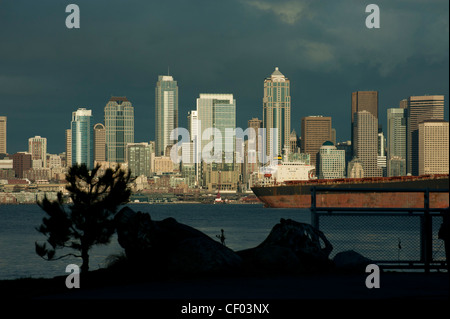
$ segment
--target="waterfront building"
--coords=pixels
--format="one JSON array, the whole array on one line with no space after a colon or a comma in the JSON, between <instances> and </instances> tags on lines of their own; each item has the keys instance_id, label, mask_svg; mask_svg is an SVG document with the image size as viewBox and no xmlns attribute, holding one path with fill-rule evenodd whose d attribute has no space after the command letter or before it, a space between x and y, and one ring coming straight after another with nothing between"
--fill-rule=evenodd
<instances>
[{"instance_id":1,"label":"waterfront building","mask_svg":"<svg viewBox=\"0 0 450 319\"><path fill-rule=\"evenodd\" d=\"M264 79L263 113L263 128L265 128L265 151L268 156L272 156L282 155L284 149L289 147L289 141L291 130L291 105L290 84L290 80L281 73L277 66L269 78ZM273 136L271 129L276 129L277 137Z\"/></svg>"},{"instance_id":2,"label":"waterfront building","mask_svg":"<svg viewBox=\"0 0 450 319\"><path fill-rule=\"evenodd\" d=\"M422 96L410 96L407 100L407 173L410 173L415 176L419 174L419 164L418 153L419 149L418 136L419 123L420 123L426 120L444 120L444 95L426 95Z\"/></svg>"},{"instance_id":3,"label":"waterfront building","mask_svg":"<svg viewBox=\"0 0 450 319\"><path fill-rule=\"evenodd\" d=\"M4 157L0 159L0 180L3 179L14 179L15 175L15 173L13 167L13 159L9 157Z\"/></svg>"},{"instance_id":4,"label":"waterfront building","mask_svg":"<svg viewBox=\"0 0 450 319\"><path fill-rule=\"evenodd\" d=\"M72 165L79 164L77 165L86 164L89 170L93 168L93 150L92 127L92 110L88 110L85 108L79 108L78 110L72 113L71 131L72 153Z\"/></svg>"},{"instance_id":5,"label":"waterfront building","mask_svg":"<svg viewBox=\"0 0 450 319\"><path fill-rule=\"evenodd\" d=\"M338 150L331 141L327 141L320 147L317 159L317 167L316 171L319 179L330 179L345 178L345 150Z\"/></svg>"},{"instance_id":6,"label":"waterfront building","mask_svg":"<svg viewBox=\"0 0 450 319\"><path fill-rule=\"evenodd\" d=\"M124 163L126 159L126 145L129 143L134 143L134 108L129 100L125 97L111 97L106 105L104 109L106 140L106 160L110 162L120 163Z\"/></svg>"},{"instance_id":7,"label":"waterfront building","mask_svg":"<svg viewBox=\"0 0 450 319\"><path fill-rule=\"evenodd\" d=\"M310 154L310 159L311 165L315 166L317 171L317 155L323 143L332 139L332 121L331 117L317 116L309 116L301 118L301 130L302 140L301 151L304 153Z\"/></svg>"},{"instance_id":8,"label":"waterfront building","mask_svg":"<svg viewBox=\"0 0 450 319\"><path fill-rule=\"evenodd\" d=\"M165 154L166 147L174 144L174 140L170 140L170 134L174 129L178 127L178 88L177 83L172 76L162 76L160 75L156 84L155 93L155 130L156 156L168 155L170 154Z\"/></svg>"},{"instance_id":9,"label":"waterfront building","mask_svg":"<svg viewBox=\"0 0 450 319\"><path fill-rule=\"evenodd\" d=\"M106 131L105 127L102 123L98 123L94 125L93 131L94 137L94 161L106 161Z\"/></svg>"},{"instance_id":10,"label":"waterfront building","mask_svg":"<svg viewBox=\"0 0 450 319\"><path fill-rule=\"evenodd\" d=\"M17 178L24 178L24 173L28 170L32 169L32 154L27 152L18 152L14 154L11 157L13 161L13 169Z\"/></svg>"},{"instance_id":11,"label":"waterfront building","mask_svg":"<svg viewBox=\"0 0 450 319\"><path fill-rule=\"evenodd\" d=\"M0 154L7 154L7 117L5 116L0 116Z\"/></svg>"},{"instance_id":12,"label":"waterfront building","mask_svg":"<svg viewBox=\"0 0 450 319\"><path fill-rule=\"evenodd\" d=\"M378 120L373 115L373 114L367 111L359 111L354 114L353 129L353 136L354 142L352 142L353 148L353 156L356 156L362 163L364 170L364 177L378 177L382 176L382 170L378 166Z\"/></svg>"},{"instance_id":13,"label":"waterfront building","mask_svg":"<svg viewBox=\"0 0 450 319\"><path fill-rule=\"evenodd\" d=\"M46 168L47 166L47 139L43 137L39 136L34 136L36 137L29 138L28 141L28 152L32 154L32 159L36 164L38 160L40 164L34 165L33 164L33 168Z\"/></svg>"},{"instance_id":14,"label":"waterfront building","mask_svg":"<svg viewBox=\"0 0 450 319\"><path fill-rule=\"evenodd\" d=\"M419 123L418 136L418 161L419 175L430 174L449 174L449 124L447 121L435 120L427 120Z\"/></svg>"}]
</instances>

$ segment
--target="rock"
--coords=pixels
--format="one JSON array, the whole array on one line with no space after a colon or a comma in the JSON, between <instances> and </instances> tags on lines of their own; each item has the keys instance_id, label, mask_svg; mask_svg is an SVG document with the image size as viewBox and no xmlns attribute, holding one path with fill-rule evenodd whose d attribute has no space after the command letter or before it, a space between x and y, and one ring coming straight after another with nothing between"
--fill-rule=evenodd
<instances>
[{"instance_id":1,"label":"rock","mask_svg":"<svg viewBox=\"0 0 450 319\"><path fill-rule=\"evenodd\" d=\"M241 266L242 260L235 252L214 240L202 232L185 224L179 223L173 218L168 218L161 221L152 221L149 213L135 212L126 206L116 216L115 220L117 227L118 239L119 243L125 250L127 257L133 263L139 265L144 264L152 269L161 271L165 270L176 273L208 273L232 271Z\"/></svg>"},{"instance_id":2,"label":"rock","mask_svg":"<svg viewBox=\"0 0 450 319\"><path fill-rule=\"evenodd\" d=\"M174 271L180 273L224 273L229 271L236 270L241 266L242 260L239 256L230 249L215 241L205 237L198 237L194 238L188 238L179 242L174 248L169 257L167 267L169 271Z\"/></svg>"},{"instance_id":3,"label":"rock","mask_svg":"<svg viewBox=\"0 0 450 319\"><path fill-rule=\"evenodd\" d=\"M299 272L322 271L330 269L332 264L328 257L333 248L331 244L322 232L316 229L309 224L296 222L297 221L281 219L279 224L275 225L266 239L257 247L237 252L242 257L247 269L253 269L258 271L281 272Z\"/></svg>"},{"instance_id":4,"label":"rock","mask_svg":"<svg viewBox=\"0 0 450 319\"><path fill-rule=\"evenodd\" d=\"M347 250L349 251L345 251L337 253L333 259L336 269L344 271L357 272L365 272L366 266L369 264L373 263L373 261L352 250Z\"/></svg>"}]
</instances>

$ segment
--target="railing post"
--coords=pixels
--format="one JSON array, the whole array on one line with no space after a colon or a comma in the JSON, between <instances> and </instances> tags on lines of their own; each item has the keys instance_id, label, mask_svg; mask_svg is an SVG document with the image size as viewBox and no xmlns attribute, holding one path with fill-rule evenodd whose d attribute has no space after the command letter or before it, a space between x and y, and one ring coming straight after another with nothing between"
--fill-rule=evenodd
<instances>
[{"instance_id":1,"label":"railing post","mask_svg":"<svg viewBox=\"0 0 450 319\"><path fill-rule=\"evenodd\" d=\"M423 220L424 226L423 224L424 235L423 240L424 238L424 247L423 245L424 253L425 271L426 273L430 272L430 263L432 260L432 226L430 212L430 193L428 187L424 193L424 216Z\"/></svg>"},{"instance_id":2,"label":"railing post","mask_svg":"<svg viewBox=\"0 0 450 319\"><path fill-rule=\"evenodd\" d=\"M312 187L311 188L311 209L310 207L311 213L311 223L314 228L319 229L319 218L317 214L316 207L316 187L314 186Z\"/></svg>"}]
</instances>

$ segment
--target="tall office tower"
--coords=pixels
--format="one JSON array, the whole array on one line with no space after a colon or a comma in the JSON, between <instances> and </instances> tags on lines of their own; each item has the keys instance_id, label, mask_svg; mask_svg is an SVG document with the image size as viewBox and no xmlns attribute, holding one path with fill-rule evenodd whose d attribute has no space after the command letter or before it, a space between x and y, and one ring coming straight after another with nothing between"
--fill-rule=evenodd
<instances>
[{"instance_id":1,"label":"tall office tower","mask_svg":"<svg viewBox=\"0 0 450 319\"><path fill-rule=\"evenodd\" d=\"M13 165L13 169L17 178L24 178L25 172L31 169L32 167L32 157L31 153L25 152L19 152L12 155Z\"/></svg>"},{"instance_id":2,"label":"tall office tower","mask_svg":"<svg viewBox=\"0 0 450 319\"><path fill-rule=\"evenodd\" d=\"M71 136L72 144L72 165L79 164L86 164L87 168L92 170L93 164L93 150L92 127L92 111L84 108L79 108L78 110L72 113L72 119L71 126L72 138Z\"/></svg>"},{"instance_id":3,"label":"tall office tower","mask_svg":"<svg viewBox=\"0 0 450 319\"><path fill-rule=\"evenodd\" d=\"M32 154L32 160L35 161L39 161L40 163L41 164L35 166L35 168L47 168L47 139L43 137L39 136L36 136L28 139L28 152Z\"/></svg>"},{"instance_id":4,"label":"tall office tower","mask_svg":"<svg viewBox=\"0 0 450 319\"><path fill-rule=\"evenodd\" d=\"M310 154L310 164L316 167L316 158L320 148L325 141L331 141L332 137L332 121L331 117L317 116L310 116L306 117L303 117L301 121L301 132L302 140L301 151L304 153Z\"/></svg>"},{"instance_id":5,"label":"tall office tower","mask_svg":"<svg viewBox=\"0 0 450 319\"><path fill-rule=\"evenodd\" d=\"M388 108L387 113L387 176L402 176L406 175L406 166L402 164L401 158L406 164L406 117L405 108ZM405 171L402 171L403 167Z\"/></svg>"},{"instance_id":6,"label":"tall office tower","mask_svg":"<svg viewBox=\"0 0 450 319\"><path fill-rule=\"evenodd\" d=\"M7 154L7 117L5 116L0 116L0 154Z\"/></svg>"},{"instance_id":7,"label":"tall office tower","mask_svg":"<svg viewBox=\"0 0 450 319\"><path fill-rule=\"evenodd\" d=\"M96 124L95 124L93 129L94 147L94 161L100 162L105 161L106 161L106 131L105 127L102 123L98 123Z\"/></svg>"},{"instance_id":8,"label":"tall office tower","mask_svg":"<svg viewBox=\"0 0 450 319\"><path fill-rule=\"evenodd\" d=\"M444 95L426 95L424 96L412 96L408 98L407 113L407 173L410 173L415 176L419 174L418 163L418 126L420 122L433 119L442 120L444 119Z\"/></svg>"},{"instance_id":9,"label":"tall office tower","mask_svg":"<svg viewBox=\"0 0 450 319\"><path fill-rule=\"evenodd\" d=\"M193 110L188 113L188 128L190 139L189 143L190 142L192 142L191 147L192 145L193 150L189 151L193 153L192 159L193 163L197 163L201 160L198 157L198 155L201 154L199 149L200 145L199 146L200 138L200 134L199 130L201 129L201 123L199 122L197 110Z\"/></svg>"},{"instance_id":10,"label":"tall office tower","mask_svg":"<svg viewBox=\"0 0 450 319\"><path fill-rule=\"evenodd\" d=\"M128 168L130 169L132 177L137 177L143 175L149 177L151 174L151 146L147 143L130 143L126 145L127 152L127 156Z\"/></svg>"},{"instance_id":11,"label":"tall office tower","mask_svg":"<svg viewBox=\"0 0 450 319\"><path fill-rule=\"evenodd\" d=\"M188 113L188 128L190 139L188 143L183 143L182 151L183 159L183 165L182 170L184 175L188 170L189 174L194 174L194 177L188 177L190 178L194 178L194 183L198 182L199 176L199 169L201 160L200 141L200 135L201 123L199 122L197 110L193 110ZM186 153L189 153L188 157L186 157ZM190 165L189 169L186 165ZM192 186L192 183L188 184Z\"/></svg>"},{"instance_id":12,"label":"tall office tower","mask_svg":"<svg viewBox=\"0 0 450 319\"><path fill-rule=\"evenodd\" d=\"M345 164L345 150L338 150L331 141L326 141L320 148L317 159L317 163L318 179L329 179L344 178L346 165Z\"/></svg>"},{"instance_id":13,"label":"tall office tower","mask_svg":"<svg viewBox=\"0 0 450 319\"><path fill-rule=\"evenodd\" d=\"M365 111L359 111L354 114L353 129L353 133L354 143L352 143L353 147L353 155L357 157L362 163L365 177L377 177L382 176L382 169L379 168L377 164L378 150L378 121L371 112Z\"/></svg>"},{"instance_id":14,"label":"tall office tower","mask_svg":"<svg viewBox=\"0 0 450 319\"><path fill-rule=\"evenodd\" d=\"M354 124L354 113L362 111L367 111L370 113L378 120L378 91L358 91L352 93L351 117L351 141L353 146L354 144L353 130Z\"/></svg>"},{"instance_id":15,"label":"tall office tower","mask_svg":"<svg viewBox=\"0 0 450 319\"><path fill-rule=\"evenodd\" d=\"M129 143L134 143L134 109L130 101L125 97L111 97L104 109L106 138L106 160L110 162L123 163L126 161L126 145Z\"/></svg>"},{"instance_id":16,"label":"tall office tower","mask_svg":"<svg viewBox=\"0 0 450 319\"><path fill-rule=\"evenodd\" d=\"M72 130L70 129L66 129L65 133L66 141L66 167L71 167L72 165Z\"/></svg>"},{"instance_id":17,"label":"tall office tower","mask_svg":"<svg viewBox=\"0 0 450 319\"><path fill-rule=\"evenodd\" d=\"M177 81L174 81L173 76L159 76L158 79L155 90L155 118L156 156L163 156L167 146L174 144L174 140L170 140L170 134L172 130L178 127L178 90Z\"/></svg>"},{"instance_id":18,"label":"tall office tower","mask_svg":"<svg viewBox=\"0 0 450 319\"><path fill-rule=\"evenodd\" d=\"M418 171L419 175L430 174L449 174L449 124L447 121L437 120L426 120L418 124L419 128L418 131Z\"/></svg>"},{"instance_id":19,"label":"tall office tower","mask_svg":"<svg viewBox=\"0 0 450 319\"><path fill-rule=\"evenodd\" d=\"M201 137L199 144L199 149L202 153L206 145L213 141L213 135L206 134L207 139L203 139L205 130L210 129L215 129L219 130L222 137L221 146L223 157L224 160L229 163L233 163L233 159L235 148L235 140L234 136L226 136L227 129L232 129L233 131L236 127L236 101L233 96L233 94L200 94L199 98L197 98L197 114L200 125L199 134Z\"/></svg>"},{"instance_id":20,"label":"tall office tower","mask_svg":"<svg viewBox=\"0 0 450 319\"><path fill-rule=\"evenodd\" d=\"M279 70L277 66L270 77L264 80L263 114L263 126L266 134L265 141L266 146L265 151L268 156L273 155L275 156L283 154L284 149L289 147L289 141L291 130L291 108L290 81ZM277 140L272 134L271 129L276 129L277 135Z\"/></svg>"}]
</instances>

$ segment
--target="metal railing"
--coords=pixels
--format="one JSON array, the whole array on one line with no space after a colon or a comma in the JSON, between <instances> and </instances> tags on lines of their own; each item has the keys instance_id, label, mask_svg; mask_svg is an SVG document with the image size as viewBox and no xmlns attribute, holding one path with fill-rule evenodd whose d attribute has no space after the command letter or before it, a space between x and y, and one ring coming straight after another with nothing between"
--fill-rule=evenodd
<instances>
[{"instance_id":1,"label":"metal railing","mask_svg":"<svg viewBox=\"0 0 450 319\"><path fill-rule=\"evenodd\" d=\"M397 189L363 188L342 189L337 188L312 186L311 189L311 224L316 228L322 231L334 246L333 240L328 237L326 226L321 225L323 218L332 217L337 217L341 221L345 218L353 218L360 217L366 220L370 217L387 219L389 217L395 218L400 217L404 217L409 220L413 217L420 220L418 229L410 229L406 227L413 236L419 236L419 258L412 258L404 260L399 260L401 245L399 237L398 245L398 257L396 260L392 258L369 258L375 263L383 268L398 269L423 269L428 272L432 269L446 269L446 258L436 258L433 253L433 227L433 220L442 219L442 214L448 208L442 208L430 207L430 193L448 193L448 189ZM423 193L423 207L345 207L341 206L337 207L317 207L317 195L324 192L330 193L335 192L341 192L346 194L353 193L357 196L360 193ZM369 229L363 225L357 229L360 235L358 238L352 238L356 231L348 234L338 226L335 235L339 233L339 237L345 236L350 242L358 242L359 247L364 247L364 239L370 237L374 237L373 233L384 231L381 229ZM366 245L376 246L382 251L384 247L379 247L375 244L371 243L371 239L367 239ZM351 220L344 223L338 225L346 225L351 224ZM347 228L346 232L351 232ZM391 227L396 225L388 225ZM361 237L365 237L362 241Z\"/></svg>"}]
</instances>

